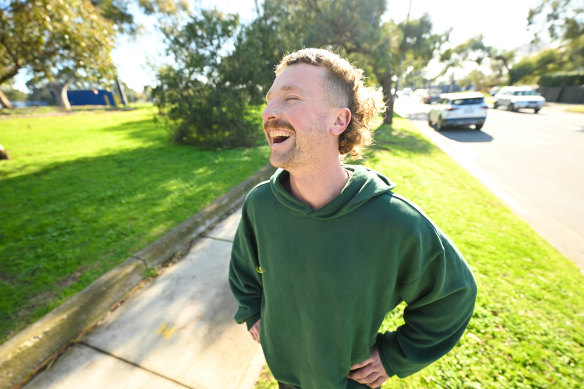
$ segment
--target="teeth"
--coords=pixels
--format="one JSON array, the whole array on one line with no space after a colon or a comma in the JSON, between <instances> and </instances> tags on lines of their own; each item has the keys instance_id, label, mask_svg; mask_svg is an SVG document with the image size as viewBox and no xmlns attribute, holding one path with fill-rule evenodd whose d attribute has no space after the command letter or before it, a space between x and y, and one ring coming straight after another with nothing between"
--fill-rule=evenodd
<instances>
[{"instance_id":1,"label":"teeth","mask_svg":"<svg viewBox=\"0 0 584 389\"><path fill-rule=\"evenodd\" d=\"M270 137L272 138L281 137L285 137L287 138L291 136L291 134L287 132L281 131L270 131Z\"/></svg>"}]
</instances>

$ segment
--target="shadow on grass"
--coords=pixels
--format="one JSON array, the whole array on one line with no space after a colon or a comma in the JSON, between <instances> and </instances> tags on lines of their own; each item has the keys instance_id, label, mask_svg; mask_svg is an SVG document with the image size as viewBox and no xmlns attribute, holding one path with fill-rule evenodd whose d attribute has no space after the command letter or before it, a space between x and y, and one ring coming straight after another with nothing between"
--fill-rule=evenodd
<instances>
[{"instance_id":1,"label":"shadow on grass","mask_svg":"<svg viewBox=\"0 0 584 389\"><path fill-rule=\"evenodd\" d=\"M137 120L109 130L127 130L130 136L138 136L151 141L153 145L126 151L121 151L106 155L46 165L31 173L13 177L5 177L0 182L0 218L3 222L0 227L0 340L39 317L94 280L204 207L267 163L266 151L262 149L237 149L220 152L204 151L189 147L160 142L160 133L143 129Z\"/></svg>"}]
</instances>

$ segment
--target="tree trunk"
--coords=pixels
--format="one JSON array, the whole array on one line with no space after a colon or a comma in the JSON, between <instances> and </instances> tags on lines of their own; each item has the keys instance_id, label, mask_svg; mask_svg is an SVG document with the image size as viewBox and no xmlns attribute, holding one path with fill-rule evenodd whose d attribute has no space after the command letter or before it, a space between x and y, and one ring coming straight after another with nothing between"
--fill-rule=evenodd
<instances>
[{"instance_id":1,"label":"tree trunk","mask_svg":"<svg viewBox=\"0 0 584 389\"><path fill-rule=\"evenodd\" d=\"M8 99L0 89L0 103L2 106L3 107L8 109L12 109L13 107L9 100Z\"/></svg>"},{"instance_id":2,"label":"tree trunk","mask_svg":"<svg viewBox=\"0 0 584 389\"><path fill-rule=\"evenodd\" d=\"M119 78L116 78L116 84L120 95L122 100L123 105L126 107L128 106L128 102L126 94L123 86L120 82Z\"/></svg>"},{"instance_id":3,"label":"tree trunk","mask_svg":"<svg viewBox=\"0 0 584 389\"><path fill-rule=\"evenodd\" d=\"M0 160L6 160L10 159L10 157L2 145L0 143Z\"/></svg>"},{"instance_id":4,"label":"tree trunk","mask_svg":"<svg viewBox=\"0 0 584 389\"><path fill-rule=\"evenodd\" d=\"M393 111L394 105L394 97L392 93L392 73L386 73L382 79L382 87L383 95L386 106L386 110L384 122L388 124L392 124Z\"/></svg>"},{"instance_id":5,"label":"tree trunk","mask_svg":"<svg viewBox=\"0 0 584 389\"><path fill-rule=\"evenodd\" d=\"M54 83L50 84L50 89L53 94L55 101L55 105L63 108L68 111L71 110L71 106L67 96L67 92L70 82L68 81L64 83Z\"/></svg>"}]
</instances>

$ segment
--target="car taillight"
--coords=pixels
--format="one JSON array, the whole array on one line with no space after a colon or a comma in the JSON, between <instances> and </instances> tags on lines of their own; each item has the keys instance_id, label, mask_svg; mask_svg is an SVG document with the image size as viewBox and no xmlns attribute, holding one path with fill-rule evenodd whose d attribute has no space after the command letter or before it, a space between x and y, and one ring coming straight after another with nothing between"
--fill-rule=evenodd
<instances>
[{"instance_id":1,"label":"car taillight","mask_svg":"<svg viewBox=\"0 0 584 389\"><path fill-rule=\"evenodd\" d=\"M449 111L453 111L459 108L450 107L446 109Z\"/></svg>"},{"instance_id":2,"label":"car taillight","mask_svg":"<svg viewBox=\"0 0 584 389\"><path fill-rule=\"evenodd\" d=\"M482 109L488 109L488 106L481 106Z\"/></svg>"}]
</instances>

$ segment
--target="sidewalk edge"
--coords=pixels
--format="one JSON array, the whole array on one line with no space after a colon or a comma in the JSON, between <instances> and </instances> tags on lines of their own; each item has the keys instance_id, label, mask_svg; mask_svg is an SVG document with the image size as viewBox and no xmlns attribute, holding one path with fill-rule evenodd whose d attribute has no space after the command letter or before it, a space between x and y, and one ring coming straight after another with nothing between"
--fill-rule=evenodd
<instances>
[{"instance_id":1,"label":"sidewalk edge","mask_svg":"<svg viewBox=\"0 0 584 389\"><path fill-rule=\"evenodd\" d=\"M41 367L50 361L52 357L70 343L81 333L92 326L105 316L118 301L122 299L137 285L143 280L146 269L163 263L189 246L190 242L241 204L249 191L260 182L268 179L276 169L267 165L196 214L101 277L61 305L29 326L0 346L0 388L8 388L16 386L27 380Z\"/></svg>"}]
</instances>

